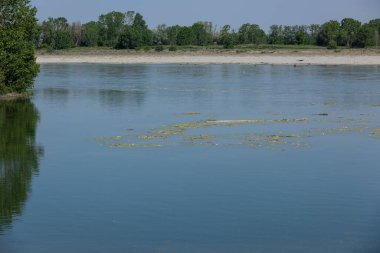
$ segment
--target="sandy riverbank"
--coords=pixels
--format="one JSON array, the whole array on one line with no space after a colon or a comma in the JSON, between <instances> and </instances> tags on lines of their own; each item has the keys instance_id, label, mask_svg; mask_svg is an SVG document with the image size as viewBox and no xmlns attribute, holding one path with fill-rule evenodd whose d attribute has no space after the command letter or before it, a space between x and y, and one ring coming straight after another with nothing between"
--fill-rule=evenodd
<instances>
[{"instance_id":1,"label":"sandy riverbank","mask_svg":"<svg viewBox=\"0 0 380 253\"><path fill-rule=\"evenodd\" d=\"M88 63L111 64L262 64L285 65L376 65L380 66L380 53L376 51L343 51L339 52L323 50L309 50L292 52L286 51L264 51L238 52L234 51L226 52L153 52L141 52L119 51L114 50L110 51L90 52L69 52L54 54L37 54L37 62L41 64L58 63Z\"/></svg>"}]
</instances>

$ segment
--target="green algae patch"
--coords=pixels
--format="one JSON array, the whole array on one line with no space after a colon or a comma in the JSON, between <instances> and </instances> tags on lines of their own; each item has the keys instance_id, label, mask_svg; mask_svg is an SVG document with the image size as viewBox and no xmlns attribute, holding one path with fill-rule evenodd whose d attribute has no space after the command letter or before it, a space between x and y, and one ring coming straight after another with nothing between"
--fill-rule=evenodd
<instances>
[{"instance_id":1,"label":"green algae patch","mask_svg":"<svg viewBox=\"0 0 380 253\"><path fill-rule=\"evenodd\" d=\"M252 124L256 124L279 123L289 123L304 122L308 119L304 118L284 118L282 119L267 119L245 120L206 120L190 122L181 123L172 125L169 127L171 128L183 130L195 129L212 127L223 126L239 126Z\"/></svg>"}]
</instances>

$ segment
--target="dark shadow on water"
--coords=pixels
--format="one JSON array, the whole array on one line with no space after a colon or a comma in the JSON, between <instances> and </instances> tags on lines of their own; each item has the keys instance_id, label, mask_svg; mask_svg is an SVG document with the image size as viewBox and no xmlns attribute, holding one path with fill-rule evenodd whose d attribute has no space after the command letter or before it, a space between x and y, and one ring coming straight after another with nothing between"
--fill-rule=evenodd
<instances>
[{"instance_id":1,"label":"dark shadow on water","mask_svg":"<svg viewBox=\"0 0 380 253\"><path fill-rule=\"evenodd\" d=\"M100 101L102 105L113 108L122 108L126 106L135 106L139 107L144 103L145 97L145 91L142 89L136 89L134 90L100 90L98 96L99 94Z\"/></svg>"},{"instance_id":2,"label":"dark shadow on water","mask_svg":"<svg viewBox=\"0 0 380 253\"><path fill-rule=\"evenodd\" d=\"M19 100L17 101L0 101L0 235L7 229L11 228L12 222L15 216L21 215L24 205L28 198L30 192L32 177L38 173L39 164L39 160L43 153L43 147L36 145L36 130L39 119L39 114L33 103L29 100Z\"/></svg>"}]
</instances>

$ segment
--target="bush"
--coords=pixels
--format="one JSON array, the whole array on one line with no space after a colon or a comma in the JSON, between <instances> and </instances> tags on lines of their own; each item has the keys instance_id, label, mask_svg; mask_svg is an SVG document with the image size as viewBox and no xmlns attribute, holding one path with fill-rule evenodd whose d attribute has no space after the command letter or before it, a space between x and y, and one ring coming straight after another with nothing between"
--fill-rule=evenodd
<instances>
[{"instance_id":1,"label":"bush","mask_svg":"<svg viewBox=\"0 0 380 253\"><path fill-rule=\"evenodd\" d=\"M169 47L169 51L170 51L172 52L177 51L177 47L173 45Z\"/></svg>"},{"instance_id":2,"label":"bush","mask_svg":"<svg viewBox=\"0 0 380 253\"><path fill-rule=\"evenodd\" d=\"M333 40L329 41L329 42L327 46L327 49L337 49L338 45L337 47L337 42Z\"/></svg>"},{"instance_id":3,"label":"bush","mask_svg":"<svg viewBox=\"0 0 380 253\"><path fill-rule=\"evenodd\" d=\"M147 52L151 50L152 48L149 46L145 46L144 49L145 52Z\"/></svg>"},{"instance_id":4,"label":"bush","mask_svg":"<svg viewBox=\"0 0 380 253\"><path fill-rule=\"evenodd\" d=\"M35 78L39 71L39 67L36 63L36 60L34 54L34 39L36 38L37 30L36 9L30 6L30 0L4 0L0 2L1 17L2 16L0 28L0 94L12 92L24 92L33 85Z\"/></svg>"},{"instance_id":5,"label":"bush","mask_svg":"<svg viewBox=\"0 0 380 253\"><path fill-rule=\"evenodd\" d=\"M165 50L164 49L163 45L159 45L155 47L155 51L157 52L161 52Z\"/></svg>"}]
</instances>

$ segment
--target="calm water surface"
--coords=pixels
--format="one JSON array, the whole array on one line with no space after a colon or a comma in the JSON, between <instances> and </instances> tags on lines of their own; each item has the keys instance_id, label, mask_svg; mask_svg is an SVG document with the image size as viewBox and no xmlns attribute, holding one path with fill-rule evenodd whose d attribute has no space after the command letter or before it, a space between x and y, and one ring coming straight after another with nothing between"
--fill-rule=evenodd
<instances>
[{"instance_id":1,"label":"calm water surface","mask_svg":"<svg viewBox=\"0 0 380 253\"><path fill-rule=\"evenodd\" d=\"M0 253L133 252L212 252L313 253L380 252L380 69L376 67L311 67L223 65L196 66L185 65L43 65L35 87L35 94L30 101L0 102Z\"/></svg>"}]
</instances>

